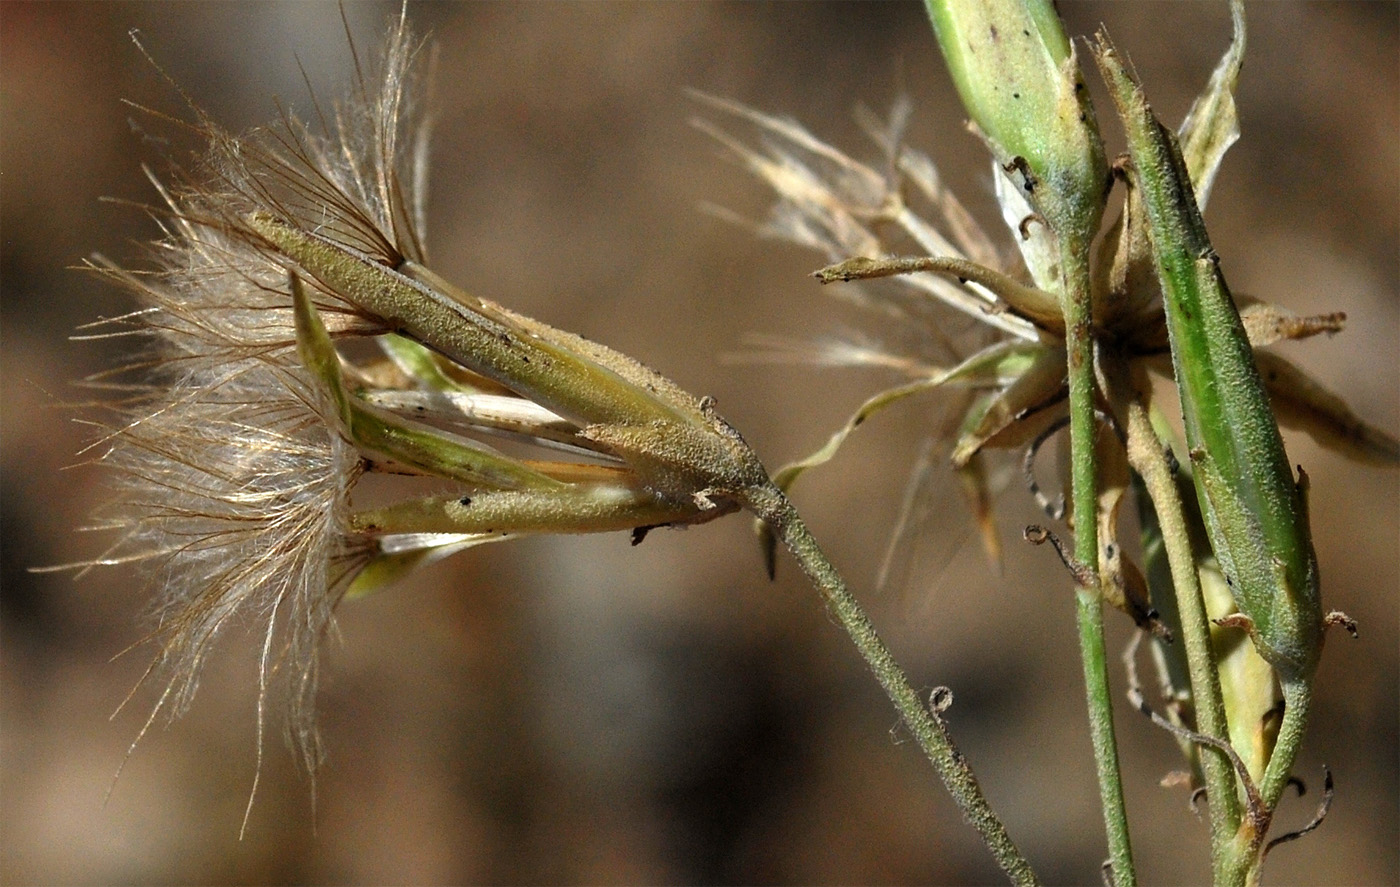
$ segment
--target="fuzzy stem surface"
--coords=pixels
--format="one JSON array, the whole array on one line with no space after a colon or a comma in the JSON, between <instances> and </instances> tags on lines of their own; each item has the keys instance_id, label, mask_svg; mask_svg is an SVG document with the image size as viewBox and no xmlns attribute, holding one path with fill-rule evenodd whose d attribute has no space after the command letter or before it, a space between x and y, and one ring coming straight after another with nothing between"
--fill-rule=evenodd
<instances>
[{"instance_id":1,"label":"fuzzy stem surface","mask_svg":"<svg viewBox=\"0 0 1400 887\"><path fill-rule=\"evenodd\" d=\"M1092 331L1088 240L1065 234L1061 238L1061 263L1065 289L1061 299L1065 318L1071 448L1071 474L1076 559L1097 578L1099 561L1097 525L1098 493L1098 469L1095 451L1096 423L1094 372L1094 343ZM1076 609L1092 746L1095 759L1110 862L1116 887L1134 887L1136 880L1114 728L1104 632L1102 594L1095 577L1092 587L1079 587L1076 592Z\"/></svg>"},{"instance_id":2,"label":"fuzzy stem surface","mask_svg":"<svg viewBox=\"0 0 1400 887\"><path fill-rule=\"evenodd\" d=\"M1228 743L1229 733L1219 679L1211 649L1208 617L1199 583L1181 496L1160 442L1142 403L1135 399L1126 405L1129 462L1142 478L1156 514L1172 576L1191 685L1192 702L1196 717L1196 730ZM1222 883L1225 870L1226 847L1240 824L1240 809L1233 768L1227 757L1217 749L1199 746L1212 826L1212 857L1216 884Z\"/></svg>"},{"instance_id":3,"label":"fuzzy stem surface","mask_svg":"<svg viewBox=\"0 0 1400 887\"><path fill-rule=\"evenodd\" d=\"M769 485L747 491L744 505L767 524L792 555L844 627L944 783L965 818L977 831L1012 884L1031 885L1039 881L986 799L968 763L956 747L945 722L925 705L875 630L869 618L834 566L830 563L785 495L775 486Z\"/></svg>"}]
</instances>

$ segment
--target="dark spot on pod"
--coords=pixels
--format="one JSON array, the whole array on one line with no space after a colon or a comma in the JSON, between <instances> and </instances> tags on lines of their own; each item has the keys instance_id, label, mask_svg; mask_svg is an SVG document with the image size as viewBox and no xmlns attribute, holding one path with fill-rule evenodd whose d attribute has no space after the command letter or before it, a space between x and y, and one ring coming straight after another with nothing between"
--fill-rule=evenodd
<instances>
[{"instance_id":1,"label":"dark spot on pod","mask_svg":"<svg viewBox=\"0 0 1400 887\"><path fill-rule=\"evenodd\" d=\"M470 506L472 501L470 497L464 496L458 500L458 504L463 507Z\"/></svg>"}]
</instances>

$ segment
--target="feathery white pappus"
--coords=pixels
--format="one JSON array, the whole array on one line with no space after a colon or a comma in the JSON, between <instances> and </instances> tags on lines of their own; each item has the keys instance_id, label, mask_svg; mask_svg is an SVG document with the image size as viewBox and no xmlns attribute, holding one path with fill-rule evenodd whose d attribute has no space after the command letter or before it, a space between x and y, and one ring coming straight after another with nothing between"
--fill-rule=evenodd
<instances>
[{"instance_id":1,"label":"feathery white pappus","mask_svg":"<svg viewBox=\"0 0 1400 887\"><path fill-rule=\"evenodd\" d=\"M153 269L132 272L99 257L92 270L128 288L144 307L88 328L92 337L133 337L145 346L136 360L88 382L121 392L90 451L115 474L116 497L100 514L97 527L120 535L104 555L73 568L141 561L157 586L154 674L167 684L151 716L181 714L197 689L201 667L220 631L234 619L256 619L262 630L258 746L274 680L286 694L291 737L309 771L322 759L313 719L318 645L342 596L371 592L416 566L470 546L526 533L583 533L630 529L636 542L655 527L700 523L733 511L769 480L755 456L710 405L626 356L466 294L427 269L422 237L427 125L416 101L421 51L401 13L387 40L378 79L370 80L356 56L354 90L314 127L285 111L276 125L235 136L222 128L185 95L193 121L174 121L208 143L195 169L174 169L167 184L151 176L165 206L150 208L165 234L152 248ZM351 491L366 471L436 477L457 484L454 493L356 511ZM500 435L569 454L569 461L516 458L475 439L484 434ZM347 359L335 342L357 337L375 341L380 356Z\"/></svg>"},{"instance_id":2,"label":"feathery white pappus","mask_svg":"<svg viewBox=\"0 0 1400 887\"><path fill-rule=\"evenodd\" d=\"M350 490L363 469L363 456L346 436L329 402L299 358L286 265L241 220L252 211L272 212L390 263L421 255L425 127L412 104L416 46L402 18L387 42L380 83L371 85L360 71L355 97L335 108L331 132L320 134L289 114L277 126L238 136L223 130L187 98L195 120L184 125L207 141L207 154L194 170L175 169L168 185L149 174L166 206L152 210L165 235L151 247L152 269L129 272L99 257L92 267L127 288L144 306L131 314L92 325L90 334L136 338L143 347L132 363L91 382L120 391L94 449L114 476L115 498L99 512L97 528L117 531L121 537L95 564L140 561L150 570L156 594L154 639L160 648L150 674L169 682L153 713L182 714L197 689L201 667L221 629L241 614L264 622L259 717L273 677L287 685L290 731L308 769L321 758L312 716L318 642L331 625L333 610L349 581L375 554L380 543L350 528ZM382 325L324 288L314 298L334 335L378 332Z\"/></svg>"}]
</instances>

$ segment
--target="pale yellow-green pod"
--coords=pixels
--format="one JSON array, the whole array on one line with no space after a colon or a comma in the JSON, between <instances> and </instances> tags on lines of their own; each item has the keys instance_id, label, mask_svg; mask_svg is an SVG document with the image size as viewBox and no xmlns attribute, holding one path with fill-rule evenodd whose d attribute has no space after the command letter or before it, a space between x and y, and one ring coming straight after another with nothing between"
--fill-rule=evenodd
<instances>
[{"instance_id":1,"label":"pale yellow-green pod","mask_svg":"<svg viewBox=\"0 0 1400 887\"><path fill-rule=\"evenodd\" d=\"M1082 239L1092 238L1101 218L1109 175L1093 109L1087 94L1075 54L1050 0L925 0L928 12L949 70L968 113L1000 162L1056 232Z\"/></svg>"}]
</instances>

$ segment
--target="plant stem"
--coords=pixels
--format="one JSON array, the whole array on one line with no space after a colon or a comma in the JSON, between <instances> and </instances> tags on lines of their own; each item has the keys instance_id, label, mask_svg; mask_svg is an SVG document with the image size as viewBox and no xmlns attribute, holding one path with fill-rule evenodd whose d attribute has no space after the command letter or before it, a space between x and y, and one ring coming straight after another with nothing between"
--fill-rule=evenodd
<instances>
[{"instance_id":1,"label":"plant stem","mask_svg":"<svg viewBox=\"0 0 1400 887\"><path fill-rule=\"evenodd\" d=\"M1259 786L1263 809L1246 818L1236 835L1225 863L1225 877L1218 882L1231 885L1259 885L1264 858L1264 841L1279 801L1287 786L1303 737L1311 705L1311 681L1306 679L1283 682L1282 687L1285 705L1284 715L1274 749Z\"/></svg>"},{"instance_id":2,"label":"plant stem","mask_svg":"<svg viewBox=\"0 0 1400 887\"><path fill-rule=\"evenodd\" d=\"M1071 447L1071 470L1076 559L1097 577L1099 561L1097 530L1097 464L1095 452L1094 351L1091 314L1088 239L1065 233L1061 237L1062 278L1066 287L1061 299L1065 317ZM1118 887L1132 887L1136 881L1113 724L1112 705L1103 628L1102 596L1096 580L1093 587L1079 587L1075 596L1090 727L1114 884Z\"/></svg>"},{"instance_id":3,"label":"plant stem","mask_svg":"<svg viewBox=\"0 0 1400 887\"><path fill-rule=\"evenodd\" d=\"M1154 509L1170 568L1190 678L1192 702L1196 716L1195 730L1223 741L1229 741L1228 725L1217 671L1211 649L1208 618L1200 586L1180 492L1167 461L1164 451L1141 401L1134 399L1126 403L1128 461L1143 480ZM1207 794L1212 830L1212 856L1216 884L1221 884L1225 866L1225 849L1239 827L1240 809L1232 765L1222 751L1198 745Z\"/></svg>"},{"instance_id":4,"label":"plant stem","mask_svg":"<svg viewBox=\"0 0 1400 887\"><path fill-rule=\"evenodd\" d=\"M1112 700L1108 677L1102 601L1099 591L1081 588L1076 590L1077 618L1089 716L1090 735L1095 759L1103 812L1115 887L1126 887L1136 884L1118 761L1114 728L1111 712Z\"/></svg>"},{"instance_id":5,"label":"plant stem","mask_svg":"<svg viewBox=\"0 0 1400 887\"><path fill-rule=\"evenodd\" d=\"M1012 884L1027 885L1038 883L1035 874L988 803L968 763L955 746L944 721L924 704L878 635L868 616L816 542L792 505L777 487L771 484L744 492L745 506L764 522L791 552L813 585L820 591L831 611L837 616L941 778L966 820L976 829Z\"/></svg>"},{"instance_id":6,"label":"plant stem","mask_svg":"<svg viewBox=\"0 0 1400 887\"><path fill-rule=\"evenodd\" d=\"M1283 682L1282 689L1285 702L1285 711L1274 748L1260 785L1260 794L1267 809L1271 811L1275 809L1287 785L1300 747L1311 705L1311 679L1298 679Z\"/></svg>"}]
</instances>

